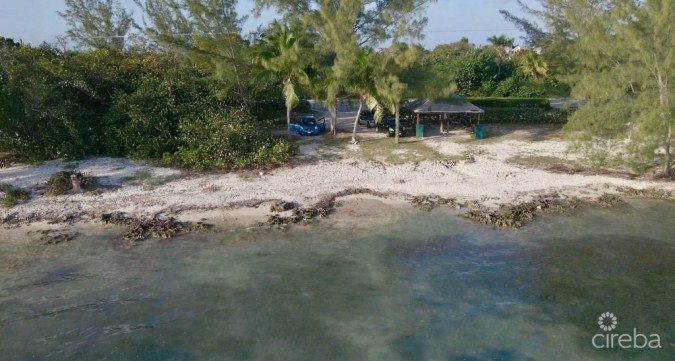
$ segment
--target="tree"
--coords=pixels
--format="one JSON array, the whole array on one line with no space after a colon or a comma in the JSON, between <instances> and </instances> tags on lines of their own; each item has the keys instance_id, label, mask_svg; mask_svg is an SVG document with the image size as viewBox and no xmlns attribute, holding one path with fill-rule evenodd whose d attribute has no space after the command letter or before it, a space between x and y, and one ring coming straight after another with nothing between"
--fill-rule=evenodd
<instances>
[{"instance_id":1,"label":"tree","mask_svg":"<svg viewBox=\"0 0 675 361\"><path fill-rule=\"evenodd\" d=\"M359 47L366 45L374 47L391 40L397 42L401 39L421 38L421 31L426 22L423 12L425 6L433 0L402 0L398 1L382 0L256 0L257 10L267 7L274 7L288 18L301 18L308 32L317 34L322 41L316 45L317 51L329 55L321 58L325 62L319 62L323 68L319 73L323 75L321 96L327 105L331 115L331 133L336 135L337 106L335 101L339 95L345 94L349 76L353 70L354 60L357 55Z\"/></svg>"},{"instance_id":2,"label":"tree","mask_svg":"<svg viewBox=\"0 0 675 361\"><path fill-rule=\"evenodd\" d=\"M265 70L259 77L273 77L279 79L283 87L283 94L285 102L288 138L292 139L290 127L290 122L291 110L299 103L299 99L297 89L299 85L309 83L309 78L305 69L308 60L306 50L302 48L298 36L291 31L287 26L274 22L267 34L258 51L258 57L260 64Z\"/></svg>"},{"instance_id":3,"label":"tree","mask_svg":"<svg viewBox=\"0 0 675 361\"><path fill-rule=\"evenodd\" d=\"M357 36L359 46L367 45L375 47L391 40L396 41L404 38L415 39L422 37L422 31L428 21L424 15L424 11L427 5L436 0L358 0L360 10L356 13L349 30ZM280 13L291 19L302 19L308 23L321 27L317 20L326 20L329 13L324 10L330 8L336 10L349 5L354 0L255 0L257 14L264 8L274 7ZM316 17L317 13L322 16Z\"/></svg>"},{"instance_id":4,"label":"tree","mask_svg":"<svg viewBox=\"0 0 675 361\"><path fill-rule=\"evenodd\" d=\"M121 50L124 48L125 38L130 29L136 26L134 21L132 12L128 12L123 8L118 0L65 0L66 9L65 12L57 12L61 17L65 19L70 28L66 33L82 47L87 47L95 49L106 48L117 49Z\"/></svg>"},{"instance_id":5,"label":"tree","mask_svg":"<svg viewBox=\"0 0 675 361\"><path fill-rule=\"evenodd\" d=\"M522 50L513 55L518 65L518 73L525 78L538 79L542 79L547 75L548 69L548 64L535 52L531 50Z\"/></svg>"},{"instance_id":6,"label":"tree","mask_svg":"<svg viewBox=\"0 0 675 361\"><path fill-rule=\"evenodd\" d=\"M514 46L515 38L509 38L505 35L494 35L486 39L491 44L487 47L495 53L498 59L498 63L501 67L501 63L507 58L510 51Z\"/></svg>"},{"instance_id":7,"label":"tree","mask_svg":"<svg viewBox=\"0 0 675 361\"><path fill-rule=\"evenodd\" d=\"M165 45L186 53L196 62L210 63L214 70L213 74L221 83L221 97L228 96L231 90L235 91L238 104L247 106L249 102L245 81L250 70L246 68L247 52L247 44L241 36L241 25L247 17L239 17L236 11L237 0L134 0L149 18L152 26L145 31L154 39Z\"/></svg>"},{"instance_id":8,"label":"tree","mask_svg":"<svg viewBox=\"0 0 675 361\"><path fill-rule=\"evenodd\" d=\"M659 153L664 174L671 174L674 117L672 84L675 80L675 39L672 35L675 22L675 4L670 0L605 0L601 1L573 0L542 0L542 18L552 25L549 35L545 35L551 45L543 51L548 52L552 49L564 49L571 66L567 74L567 80L572 84L572 96L585 100L585 104L570 117L566 130L577 146L586 151L598 162L614 161L630 165L637 170L644 170L654 165L655 155Z\"/></svg>"},{"instance_id":9,"label":"tree","mask_svg":"<svg viewBox=\"0 0 675 361\"><path fill-rule=\"evenodd\" d=\"M403 43L397 43L381 51L379 55L380 63L376 71L375 87L379 102L395 115L395 142L399 144L400 107L402 99L417 97L437 97L445 94L451 89L451 85L440 78L436 78L433 73L423 62L423 50L421 46L411 45Z\"/></svg>"},{"instance_id":10,"label":"tree","mask_svg":"<svg viewBox=\"0 0 675 361\"><path fill-rule=\"evenodd\" d=\"M510 38L505 35L494 35L486 39L492 45L497 47L501 47L512 48L514 45L515 38Z\"/></svg>"},{"instance_id":11,"label":"tree","mask_svg":"<svg viewBox=\"0 0 675 361\"><path fill-rule=\"evenodd\" d=\"M379 75L375 74L376 69L374 56L378 55L371 49L360 49L354 61L353 70L348 79L347 86L348 92L355 95L359 101L359 106L355 117L351 143L356 144L356 133L357 125L363 109L364 104L371 111L375 110L375 119L379 121L382 116L382 108L377 100L377 92L375 86L375 80Z\"/></svg>"},{"instance_id":12,"label":"tree","mask_svg":"<svg viewBox=\"0 0 675 361\"><path fill-rule=\"evenodd\" d=\"M526 45L531 46L542 46L544 41L550 34L545 31L537 24L525 18L519 17L506 10L499 10L500 14L517 28L526 35L522 37ZM532 9L520 0L516 0L522 11L533 17L546 18L548 15L540 11ZM551 25L550 21L547 25Z\"/></svg>"}]
</instances>

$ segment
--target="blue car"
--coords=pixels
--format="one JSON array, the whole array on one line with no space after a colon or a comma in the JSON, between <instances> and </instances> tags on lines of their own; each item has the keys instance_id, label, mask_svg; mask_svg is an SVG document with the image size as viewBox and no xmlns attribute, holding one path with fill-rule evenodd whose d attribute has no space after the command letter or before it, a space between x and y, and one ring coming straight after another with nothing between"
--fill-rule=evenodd
<instances>
[{"instance_id":1,"label":"blue car","mask_svg":"<svg viewBox=\"0 0 675 361\"><path fill-rule=\"evenodd\" d=\"M323 117L318 120L313 116L309 115L302 115L297 121L290 124L290 128L291 132L295 132L299 135L318 135L322 133L326 130L325 117Z\"/></svg>"}]
</instances>

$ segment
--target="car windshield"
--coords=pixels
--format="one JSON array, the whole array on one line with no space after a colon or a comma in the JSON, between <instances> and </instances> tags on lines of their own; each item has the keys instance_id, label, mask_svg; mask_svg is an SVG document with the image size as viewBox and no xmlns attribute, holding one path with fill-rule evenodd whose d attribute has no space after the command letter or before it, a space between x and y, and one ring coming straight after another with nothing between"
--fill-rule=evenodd
<instances>
[{"instance_id":1,"label":"car windshield","mask_svg":"<svg viewBox=\"0 0 675 361\"><path fill-rule=\"evenodd\" d=\"M316 125L316 120L313 118L305 117L307 118L302 118L300 123L303 125Z\"/></svg>"}]
</instances>

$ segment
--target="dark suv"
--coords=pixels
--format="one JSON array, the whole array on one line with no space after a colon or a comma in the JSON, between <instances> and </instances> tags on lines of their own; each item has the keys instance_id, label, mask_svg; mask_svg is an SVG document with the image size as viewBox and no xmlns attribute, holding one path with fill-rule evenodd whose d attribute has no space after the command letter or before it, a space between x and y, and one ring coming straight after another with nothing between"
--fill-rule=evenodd
<instances>
[{"instance_id":1,"label":"dark suv","mask_svg":"<svg viewBox=\"0 0 675 361\"><path fill-rule=\"evenodd\" d=\"M366 124L367 128L372 128L373 125L375 125L374 116L372 112L369 110L365 109L364 108L359 115L358 124L362 125Z\"/></svg>"},{"instance_id":2,"label":"dark suv","mask_svg":"<svg viewBox=\"0 0 675 361\"><path fill-rule=\"evenodd\" d=\"M378 132L387 132L387 136L391 137L395 135L395 117L387 117L379 123L375 124ZM403 136L405 132L405 127L401 124L399 124L399 136Z\"/></svg>"}]
</instances>

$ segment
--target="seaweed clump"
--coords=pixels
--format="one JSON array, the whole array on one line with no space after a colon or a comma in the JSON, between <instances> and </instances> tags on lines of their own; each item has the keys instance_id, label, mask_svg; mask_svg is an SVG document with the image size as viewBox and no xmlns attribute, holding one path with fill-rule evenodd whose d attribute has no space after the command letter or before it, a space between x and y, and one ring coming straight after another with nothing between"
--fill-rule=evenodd
<instances>
[{"instance_id":1,"label":"seaweed clump","mask_svg":"<svg viewBox=\"0 0 675 361\"><path fill-rule=\"evenodd\" d=\"M623 192L626 197L635 198L647 199L668 200L675 201L675 196L671 191L667 191L662 189L654 188L641 189L627 188L620 188L619 190Z\"/></svg>"},{"instance_id":2,"label":"seaweed clump","mask_svg":"<svg viewBox=\"0 0 675 361\"><path fill-rule=\"evenodd\" d=\"M458 210L461 206L453 199L444 198L437 196L414 196L409 199L410 203L415 207L424 211L430 211L442 205L449 204Z\"/></svg>"},{"instance_id":3,"label":"seaweed clump","mask_svg":"<svg viewBox=\"0 0 675 361\"><path fill-rule=\"evenodd\" d=\"M462 216L472 220L499 228L519 228L526 223L534 220L537 212L563 212L569 209L573 209L594 204L598 204L604 207L613 207L625 204L621 198L613 195L606 194L595 201L586 201L575 197L567 199L560 199L549 196L540 198L529 202L515 205L504 205L496 210L489 210L482 208L471 210Z\"/></svg>"},{"instance_id":4,"label":"seaweed clump","mask_svg":"<svg viewBox=\"0 0 675 361\"><path fill-rule=\"evenodd\" d=\"M173 218L163 219L139 219L127 216L120 212L113 212L115 213L101 214L100 221L106 224L110 224L127 227L127 232L123 235L122 239L126 248L133 247L139 242L149 238L154 238L167 239L177 234L191 232L206 231L212 226L202 222L190 223L192 222L180 222Z\"/></svg>"},{"instance_id":5,"label":"seaweed clump","mask_svg":"<svg viewBox=\"0 0 675 361\"><path fill-rule=\"evenodd\" d=\"M307 224L311 223L315 218L325 218L339 205L336 199L345 196L359 194L370 194L386 198L386 194L368 189L364 188L350 188L333 194L325 196L312 206L301 208L294 208L290 216L271 215L266 222L262 222L257 225L262 226L283 226L300 223Z\"/></svg>"}]
</instances>

